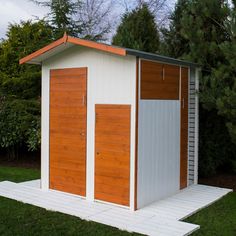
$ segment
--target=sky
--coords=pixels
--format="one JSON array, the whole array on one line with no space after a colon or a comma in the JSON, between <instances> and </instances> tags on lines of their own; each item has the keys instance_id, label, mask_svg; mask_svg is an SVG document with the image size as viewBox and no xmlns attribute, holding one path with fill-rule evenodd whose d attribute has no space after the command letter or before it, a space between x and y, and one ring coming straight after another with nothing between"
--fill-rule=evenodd
<instances>
[{"instance_id":1,"label":"sky","mask_svg":"<svg viewBox=\"0 0 236 236\"><path fill-rule=\"evenodd\" d=\"M27 20L39 18L43 18L48 13L48 9L44 7L40 7L33 3L29 0L0 0L0 39L5 37L7 29L9 23L20 23L21 20ZM176 0L170 0L172 3Z\"/></svg>"},{"instance_id":2,"label":"sky","mask_svg":"<svg viewBox=\"0 0 236 236\"><path fill-rule=\"evenodd\" d=\"M28 0L0 0L0 38L5 38L5 36L9 23L18 23L22 20L36 19L36 17L40 17L40 18L44 17L47 13L48 9L41 7L38 6Z\"/></svg>"}]
</instances>

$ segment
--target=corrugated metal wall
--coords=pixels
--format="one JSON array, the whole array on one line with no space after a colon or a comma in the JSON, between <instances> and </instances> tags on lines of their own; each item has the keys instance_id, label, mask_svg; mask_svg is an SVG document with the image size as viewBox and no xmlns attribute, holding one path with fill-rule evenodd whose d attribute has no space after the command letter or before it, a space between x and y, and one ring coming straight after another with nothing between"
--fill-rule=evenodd
<instances>
[{"instance_id":1,"label":"corrugated metal wall","mask_svg":"<svg viewBox=\"0 0 236 236\"><path fill-rule=\"evenodd\" d=\"M179 190L180 178L180 102L175 100L170 101L164 100L140 100L139 107L139 135L138 158L138 184L137 188L138 192L138 209L152 202L170 195L178 191Z\"/></svg>"},{"instance_id":2,"label":"corrugated metal wall","mask_svg":"<svg viewBox=\"0 0 236 236\"><path fill-rule=\"evenodd\" d=\"M195 70L193 69L190 70L189 95L189 147L188 151L189 155L188 168L188 180L189 185L193 184L194 182L194 168L195 162L194 164L195 156L195 104L195 98L196 94L195 90Z\"/></svg>"}]
</instances>

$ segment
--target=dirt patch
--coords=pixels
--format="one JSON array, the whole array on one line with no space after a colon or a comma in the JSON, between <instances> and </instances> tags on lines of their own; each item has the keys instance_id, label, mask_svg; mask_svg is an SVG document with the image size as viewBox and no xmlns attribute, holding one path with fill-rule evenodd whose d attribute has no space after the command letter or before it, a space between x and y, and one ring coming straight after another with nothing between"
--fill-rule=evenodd
<instances>
[{"instance_id":1,"label":"dirt patch","mask_svg":"<svg viewBox=\"0 0 236 236\"><path fill-rule=\"evenodd\" d=\"M17 160L10 160L5 157L1 156L0 157L0 166L4 166L15 167L27 168L40 169L40 158L39 156L29 157L21 158Z\"/></svg>"},{"instance_id":2,"label":"dirt patch","mask_svg":"<svg viewBox=\"0 0 236 236\"><path fill-rule=\"evenodd\" d=\"M215 176L206 178L200 178L199 180L199 184L203 184L207 185L220 187L233 189L235 193L236 191L236 174L228 174L222 173L224 174L219 174Z\"/></svg>"},{"instance_id":3,"label":"dirt patch","mask_svg":"<svg viewBox=\"0 0 236 236\"><path fill-rule=\"evenodd\" d=\"M33 162L29 162L15 161L9 161L11 162L4 161L0 161L0 166L18 167L24 168L39 169L40 169L40 163Z\"/></svg>"}]
</instances>

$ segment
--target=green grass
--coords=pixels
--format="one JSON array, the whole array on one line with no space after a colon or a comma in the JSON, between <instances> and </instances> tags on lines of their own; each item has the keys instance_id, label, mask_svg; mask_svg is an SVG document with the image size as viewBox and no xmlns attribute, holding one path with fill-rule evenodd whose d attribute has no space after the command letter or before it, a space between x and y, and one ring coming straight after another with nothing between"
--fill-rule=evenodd
<instances>
[{"instance_id":1,"label":"green grass","mask_svg":"<svg viewBox=\"0 0 236 236\"><path fill-rule=\"evenodd\" d=\"M107 226L93 222L88 222L75 217L63 214L57 212L47 211L43 209L29 205L20 203L19 202L0 197L0 235L3 236L61 236L84 235L88 236L93 235L100 236L123 236L138 235L136 234L131 234L127 232L118 230L118 229Z\"/></svg>"},{"instance_id":2,"label":"green grass","mask_svg":"<svg viewBox=\"0 0 236 236\"><path fill-rule=\"evenodd\" d=\"M197 224L201 226L200 230L196 231L193 235L194 236L203 236L201 235L208 236L235 236L236 234L236 192L232 192L234 193L230 193L223 198L212 205L204 209L192 216L185 220L187 222Z\"/></svg>"},{"instance_id":3,"label":"green grass","mask_svg":"<svg viewBox=\"0 0 236 236\"><path fill-rule=\"evenodd\" d=\"M93 222L88 222L75 217L56 212L48 211L44 209L5 198L0 197L0 235L3 236L70 236L79 236L83 235L94 236L124 236L139 235L137 234L133 234L111 227ZM38 170L8 167L4 167L0 166L0 181L7 180L15 182L20 182L40 178L40 173Z\"/></svg>"},{"instance_id":4,"label":"green grass","mask_svg":"<svg viewBox=\"0 0 236 236\"><path fill-rule=\"evenodd\" d=\"M0 166L0 181L4 181L6 180L14 182L21 182L30 180L39 179L40 177L40 171L35 169L29 169L14 167L6 167Z\"/></svg>"},{"instance_id":5,"label":"green grass","mask_svg":"<svg viewBox=\"0 0 236 236\"><path fill-rule=\"evenodd\" d=\"M93 222L88 222L75 217L56 212L49 211L33 206L5 198L0 197L0 235L3 236L60 236L84 235L99 236L119 236L138 235L119 230L115 228ZM185 220L187 222L201 225L201 229L195 232L192 236L213 236L236 236L236 192L229 194L214 204ZM28 169L8 167L0 167L0 181L8 180L15 182L20 182L40 178L40 174L39 170Z\"/></svg>"}]
</instances>

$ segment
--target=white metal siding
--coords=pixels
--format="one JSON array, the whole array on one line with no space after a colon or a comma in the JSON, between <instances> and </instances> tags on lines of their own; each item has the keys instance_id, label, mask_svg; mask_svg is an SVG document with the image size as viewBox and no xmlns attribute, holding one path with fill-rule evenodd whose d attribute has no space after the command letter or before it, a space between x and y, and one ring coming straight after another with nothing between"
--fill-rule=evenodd
<instances>
[{"instance_id":1,"label":"white metal siding","mask_svg":"<svg viewBox=\"0 0 236 236\"><path fill-rule=\"evenodd\" d=\"M195 70L193 69L190 70L189 89L189 135L189 139L188 146L189 144L188 153L188 184L190 185L194 183L194 179L195 161L195 131L195 125L196 109L195 111L196 103L196 91L195 74Z\"/></svg>"},{"instance_id":2,"label":"white metal siding","mask_svg":"<svg viewBox=\"0 0 236 236\"><path fill-rule=\"evenodd\" d=\"M41 188L46 191L49 187L49 136L49 102L50 86L50 82L49 78L48 71L45 67L42 67L42 80L41 85L42 83L41 94L42 99L41 110Z\"/></svg>"},{"instance_id":3,"label":"white metal siding","mask_svg":"<svg viewBox=\"0 0 236 236\"><path fill-rule=\"evenodd\" d=\"M130 196L130 205L132 209L134 206L134 171L135 125L135 109L136 67L136 58L132 56L123 57L77 46L76 45L43 63L43 73L42 78L43 82L42 93L43 96L42 101L42 157L42 186L44 189L48 189L49 155L49 134L49 73L50 69L65 68L88 67L87 114L87 183L86 196L88 200L93 201L94 199L94 155L95 109L95 104L131 104L131 149Z\"/></svg>"},{"instance_id":4,"label":"white metal siding","mask_svg":"<svg viewBox=\"0 0 236 236\"><path fill-rule=\"evenodd\" d=\"M138 162L138 184L137 188L138 192L138 209L150 203L175 193L179 190L180 186L180 117L180 101L155 100L139 100L139 128Z\"/></svg>"}]
</instances>

